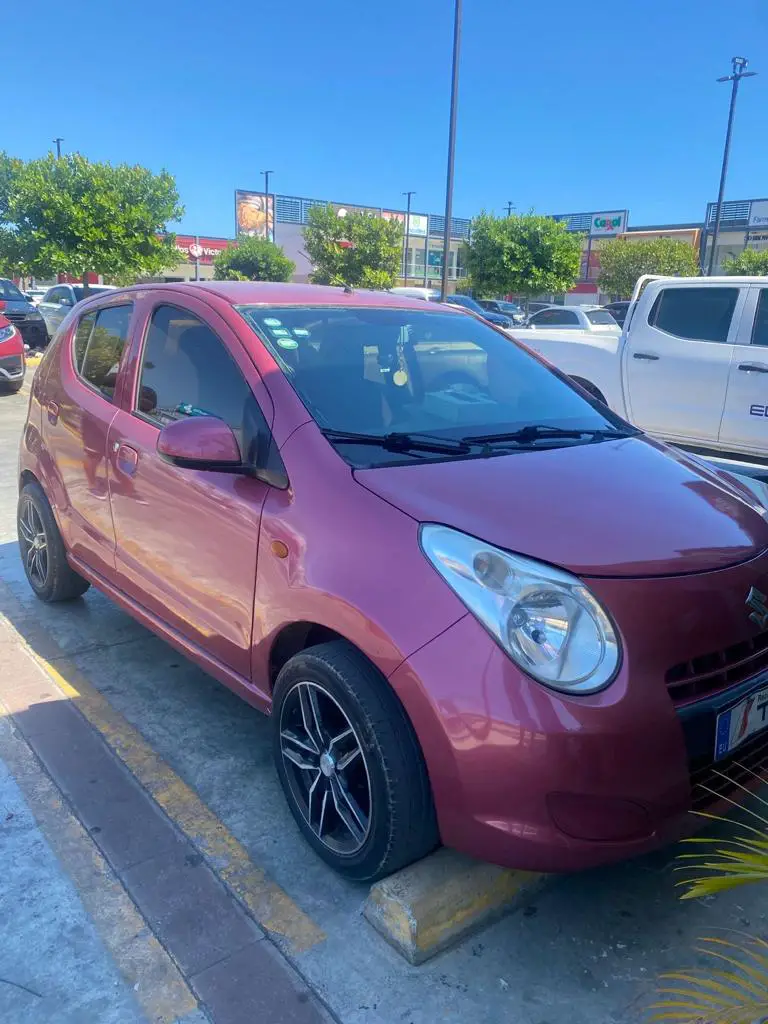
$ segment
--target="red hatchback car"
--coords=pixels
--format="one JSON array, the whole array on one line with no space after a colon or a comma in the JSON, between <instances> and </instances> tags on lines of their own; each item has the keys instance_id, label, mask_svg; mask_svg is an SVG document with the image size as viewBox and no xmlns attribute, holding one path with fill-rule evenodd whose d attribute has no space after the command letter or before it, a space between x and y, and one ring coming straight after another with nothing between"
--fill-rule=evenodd
<instances>
[{"instance_id":1,"label":"red hatchback car","mask_svg":"<svg viewBox=\"0 0 768 1024\"><path fill-rule=\"evenodd\" d=\"M0 315L0 392L18 392L23 385L26 368L23 339L17 328L4 316Z\"/></svg>"},{"instance_id":2,"label":"red hatchback car","mask_svg":"<svg viewBox=\"0 0 768 1024\"><path fill-rule=\"evenodd\" d=\"M391 295L277 284L215 283L141 286L94 296L69 313L35 376L20 457L19 543L30 585L45 602L78 597L92 584L272 719L277 773L298 826L319 855L348 878L372 880L427 853L440 842L499 864L550 871L578 869L645 851L686 831L690 809L710 806L768 754L768 523L764 509L734 479L646 438L511 339L467 312Z\"/></svg>"}]
</instances>

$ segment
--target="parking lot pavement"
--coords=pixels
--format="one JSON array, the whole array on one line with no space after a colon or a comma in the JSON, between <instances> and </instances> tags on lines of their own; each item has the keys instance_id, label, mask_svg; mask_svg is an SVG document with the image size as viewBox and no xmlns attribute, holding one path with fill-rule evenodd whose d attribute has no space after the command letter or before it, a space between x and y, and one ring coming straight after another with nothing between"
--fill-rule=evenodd
<instances>
[{"instance_id":1,"label":"parking lot pavement","mask_svg":"<svg viewBox=\"0 0 768 1024\"><path fill-rule=\"evenodd\" d=\"M16 447L26 405L23 395L0 397L0 615L5 618L7 657L25 657L68 714L74 705L84 730L77 743L97 744L114 763L104 787L127 787L155 823L162 844L166 824L191 853L184 862L211 873L208 884L224 886L231 900L266 937L258 941L269 954L257 967L241 964L234 953L209 1005L194 986L195 965L185 967L177 943L207 929L205 913L187 909L180 928L169 936L166 916L150 909L147 892L160 884L167 902L186 885L177 859L141 873L119 862L122 847L110 848L105 831L93 834L91 794L76 781L84 754L56 760L41 749L45 770L29 755L48 785L64 787L72 817L84 825L110 865L106 877L144 918L144 936L179 966L181 1003L189 990L201 1005L176 1016L204 1013L218 1024L242 1019L239 991L253 973L264 990L275 983L276 971L290 970L297 1013L310 1009L346 1024L435 1024L442 1021L524 1024L640 1024L662 971L696 964L695 938L721 928L768 934L768 891L756 888L680 905L675 888L673 850L592 873L552 880L529 905L418 968L407 965L369 926L360 913L367 890L335 877L305 846L283 801L271 764L269 722L93 591L71 605L45 606L34 599L25 583L15 544ZM30 928L29 908L3 910L3 933L12 935L14 978L35 991L57 984L73 1007L82 999L90 1011L81 1017L40 1015L16 1002L3 1014L3 985L0 981L0 1019L6 1024L86 1020L90 1023L146 1020L152 994L126 986L120 945L85 898L85 881L55 846L56 829L48 824L50 835L37 837L35 877L51 883L29 889L23 876L3 880L29 896L41 928ZM18 809L25 826L9 830L0 818L2 863L30 862L28 849L47 822L31 803L23 810L18 765L0 744L2 798ZM44 938L59 928L61 914L81 938L77 953L88 969L74 974L67 967L68 950ZM0 978L4 978L4 951L0 943ZM45 971L36 963L45 948ZM34 747L35 728L25 737Z\"/></svg>"}]
</instances>

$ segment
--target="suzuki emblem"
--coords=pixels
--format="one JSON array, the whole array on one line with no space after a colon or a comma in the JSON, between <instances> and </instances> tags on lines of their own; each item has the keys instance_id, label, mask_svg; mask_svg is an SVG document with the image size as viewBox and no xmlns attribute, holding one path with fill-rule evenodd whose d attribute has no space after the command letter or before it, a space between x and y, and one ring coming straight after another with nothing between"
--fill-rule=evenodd
<instances>
[{"instance_id":1,"label":"suzuki emblem","mask_svg":"<svg viewBox=\"0 0 768 1024\"><path fill-rule=\"evenodd\" d=\"M762 630L768 629L768 607L766 595L754 587L751 587L747 596L745 603L750 610L749 620L754 623Z\"/></svg>"}]
</instances>

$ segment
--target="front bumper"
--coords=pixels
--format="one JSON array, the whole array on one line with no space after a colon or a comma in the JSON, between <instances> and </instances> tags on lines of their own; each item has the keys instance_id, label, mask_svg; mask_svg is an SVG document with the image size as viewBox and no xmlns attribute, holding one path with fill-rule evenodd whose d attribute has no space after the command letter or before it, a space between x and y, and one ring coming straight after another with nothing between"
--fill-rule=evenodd
<instances>
[{"instance_id":1,"label":"front bumper","mask_svg":"<svg viewBox=\"0 0 768 1024\"><path fill-rule=\"evenodd\" d=\"M49 338L46 326L44 320L21 320L13 323L14 325L21 334L24 343L32 349L43 349L48 345Z\"/></svg>"},{"instance_id":2,"label":"front bumper","mask_svg":"<svg viewBox=\"0 0 768 1024\"><path fill-rule=\"evenodd\" d=\"M757 631L744 604L750 586L767 587L768 559L765 555L729 569L674 578L588 580L590 587L611 614L622 638L623 662L616 680L599 694L577 698L555 693L524 675L470 614L410 657L390 678L416 727L430 775L443 842L475 857L522 869L557 872L586 868L640 854L695 830L700 821L690 813L693 807L717 807L708 786L698 798L698 784L713 776L716 711L737 701L743 689L758 686L762 675L685 704L676 703L664 680L670 667L752 637ZM768 753L768 735L759 734L749 745L757 750L753 763Z\"/></svg>"},{"instance_id":3,"label":"front bumper","mask_svg":"<svg viewBox=\"0 0 768 1024\"><path fill-rule=\"evenodd\" d=\"M18 354L4 355L0 355L0 382L4 381L13 382L24 378L25 372L25 362L23 353Z\"/></svg>"}]
</instances>

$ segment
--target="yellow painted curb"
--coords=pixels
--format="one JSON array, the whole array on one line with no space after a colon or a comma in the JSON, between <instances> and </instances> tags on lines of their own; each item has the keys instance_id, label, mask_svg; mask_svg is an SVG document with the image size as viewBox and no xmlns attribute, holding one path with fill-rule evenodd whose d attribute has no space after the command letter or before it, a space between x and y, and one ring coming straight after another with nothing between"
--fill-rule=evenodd
<instances>
[{"instance_id":1,"label":"yellow painted curb","mask_svg":"<svg viewBox=\"0 0 768 1024\"><path fill-rule=\"evenodd\" d=\"M413 965L422 963L513 909L524 905L549 876L538 873L509 870L471 859L448 849L441 849L423 860L373 885L364 906L364 916L385 939Z\"/></svg>"}]
</instances>

